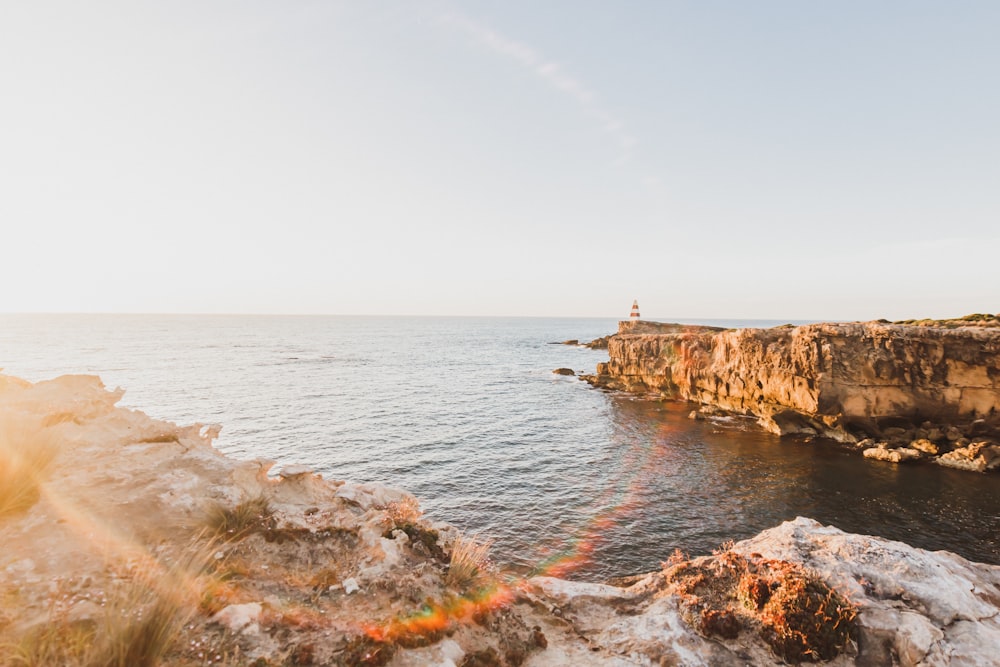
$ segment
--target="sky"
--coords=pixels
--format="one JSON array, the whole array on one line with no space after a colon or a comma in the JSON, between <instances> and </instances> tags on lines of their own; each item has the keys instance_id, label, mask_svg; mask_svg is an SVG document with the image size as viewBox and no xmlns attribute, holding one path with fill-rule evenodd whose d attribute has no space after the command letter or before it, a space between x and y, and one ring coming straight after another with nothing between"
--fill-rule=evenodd
<instances>
[{"instance_id":1,"label":"sky","mask_svg":"<svg viewBox=\"0 0 1000 667\"><path fill-rule=\"evenodd\" d=\"M36 1L0 3L0 312L281 313L626 317L635 298L646 316L691 318L858 319L940 317L1000 311L1000 6L998 2L838 1L477 2L191 1Z\"/></svg>"}]
</instances>

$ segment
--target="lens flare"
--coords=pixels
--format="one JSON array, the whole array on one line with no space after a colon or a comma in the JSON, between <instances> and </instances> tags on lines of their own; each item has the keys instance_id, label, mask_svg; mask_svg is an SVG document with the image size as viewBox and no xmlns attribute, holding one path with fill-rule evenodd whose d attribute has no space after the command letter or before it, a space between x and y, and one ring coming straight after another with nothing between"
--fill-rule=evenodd
<instances>
[{"instance_id":1,"label":"lens flare","mask_svg":"<svg viewBox=\"0 0 1000 667\"><path fill-rule=\"evenodd\" d=\"M443 601L427 601L419 611L397 617L382 623L366 623L361 626L362 633L376 642L391 642L413 637L430 635L461 623L472 622L478 615L510 605L520 592L528 588L528 579L533 576L547 576L563 578L591 563L595 552L609 537L610 533L621 524L623 519L641 507L640 498L650 486L651 477L662 474L663 462L668 459L672 428L659 421L656 432L641 449L624 450L619 454L614 472L605 484L602 493L591 503L588 520L567 539L562 549L541 561L526 578L516 577L470 596L456 596Z\"/></svg>"},{"instance_id":2,"label":"lens flare","mask_svg":"<svg viewBox=\"0 0 1000 667\"><path fill-rule=\"evenodd\" d=\"M412 613L394 618L383 624L367 623L361 625L362 632L370 638L379 642L395 642L409 637L429 635L443 631L456 624L473 622L475 618L513 603L519 581L511 585L500 583L477 591L471 595L451 597L440 601L429 600L418 610Z\"/></svg>"},{"instance_id":3,"label":"lens flare","mask_svg":"<svg viewBox=\"0 0 1000 667\"><path fill-rule=\"evenodd\" d=\"M659 424L657 436L653 442L639 450L630 450L623 453L619 459L617 469L605 486L604 492L592 504L588 520L573 535L559 552L546 558L533 570L532 575L563 578L592 563L594 554L601 545L607 541L612 530L618 527L624 518L640 507L639 498L648 487L650 477L659 472L662 466L663 446L672 430L667 424Z\"/></svg>"}]
</instances>

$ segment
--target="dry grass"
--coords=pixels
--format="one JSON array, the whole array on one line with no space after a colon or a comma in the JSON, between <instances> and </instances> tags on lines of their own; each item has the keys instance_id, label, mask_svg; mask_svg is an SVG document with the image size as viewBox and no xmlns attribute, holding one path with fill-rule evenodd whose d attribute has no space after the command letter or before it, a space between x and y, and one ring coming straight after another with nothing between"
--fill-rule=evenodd
<instances>
[{"instance_id":1,"label":"dry grass","mask_svg":"<svg viewBox=\"0 0 1000 667\"><path fill-rule=\"evenodd\" d=\"M734 640L742 631L754 631L783 661L791 662L829 660L837 656L855 636L857 609L843 596L801 565L779 560L765 559L756 554L749 557L727 550L720 550L710 556L688 561L673 560L664 564L664 574L670 586L668 590L680 596L686 620L704 635Z\"/></svg>"},{"instance_id":2,"label":"dry grass","mask_svg":"<svg viewBox=\"0 0 1000 667\"><path fill-rule=\"evenodd\" d=\"M1000 327L1000 313L994 314L974 313L963 317L940 320L926 318L922 319L912 319L890 322L893 324L898 324L927 327L940 327L952 329L960 327L974 326L987 328ZM878 321L888 323L887 319Z\"/></svg>"},{"instance_id":3,"label":"dry grass","mask_svg":"<svg viewBox=\"0 0 1000 667\"><path fill-rule=\"evenodd\" d=\"M183 626L193 615L193 609L168 596L157 593L137 583L115 599L99 626L94 647L85 663L89 667L153 667L158 664L177 639Z\"/></svg>"},{"instance_id":4,"label":"dry grass","mask_svg":"<svg viewBox=\"0 0 1000 667\"><path fill-rule=\"evenodd\" d=\"M206 510L204 523L215 536L229 540L238 540L255 531L271 529L272 513L268 499L262 496L258 496L244 501L231 508L218 503L212 505Z\"/></svg>"},{"instance_id":5,"label":"dry grass","mask_svg":"<svg viewBox=\"0 0 1000 667\"><path fill-rule=\"evenodd\" d=\"M40 487L57 452L57 444L51 432L39 423L25 421L9 414L0 413L0 519L25 511L34 505L40 497Z\"/></svg>"},{"instance_id":6,"label":"dry grass","mask_svg":"<svg viewBox=\"0 0 1000 667\"><path fill-rule=\"evenodd\" d=\"M48 622L25 633L13 640L0 645L0 664L16 667L49 667L57 664L66 667L153 667L161 663L164 656L174 644L184 623L192 615L182 605L143 586L129 585L128 589L115 596L100 618L90 621L70 622L62 614L51 617Z\"/></svg>"},{"instance_id":7,"label":"dry grass","mask_svg":"<svg viewBox=\"0 0 1000 667\"><path fill-rule=\"evenodd\" d=\"M107 592L107 603L96 616L69 621L68 607L52 605L47 622L0 644L0 664L15 667L39 667L57 665L68 667L153 667L164 663L167 655L176 648L183 626L198 613L197 598L201 589L212 577L207 574L215 545L193 544L170 566L154 563Z\"/></svg>"},{"instance_id":8,"label":"dry grass","mask_svg":"<svg viewBox=\"0 0 1000 667\"><path fill-rule=\"evenodd\" d=\"M0 659L3 665L10 667L49 667L55 665L61 665L67 667L89 667L84 659L93 638L93 631L83 626L76 626L66 623L48 623L27 633L13 641L0 644Z\"/></svg>"},{"instance_id":9,"label":"dry grass","mask_svg":"<svg viewBox=\"0 0 1000 667\"><path fill-rule=\"evenodd\" d=\"M483 540L474 535L469 536L459 535L455 540L452 546L446 580L446 585L463 591L481 587L490 583L492 571L492 564L489 557L492 540Z\"/></svg>"}]
</instances>

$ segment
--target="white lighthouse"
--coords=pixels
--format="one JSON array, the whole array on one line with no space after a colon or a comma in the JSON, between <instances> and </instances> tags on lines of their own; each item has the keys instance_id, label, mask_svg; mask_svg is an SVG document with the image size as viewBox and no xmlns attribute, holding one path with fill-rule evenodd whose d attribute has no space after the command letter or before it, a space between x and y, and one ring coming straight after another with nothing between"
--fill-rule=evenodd
<instances>
[{"instance_id":1,"label":"white lighthouse","mask_svg":"<svg viewBox=\"0 0 1000 667\"><path fill-rule=\"evenodd\" d=\"M640 314L638 305L637 300L634 300L631 310L630 316L630 320L639 320Z\"/></svg>"}]
</instances>

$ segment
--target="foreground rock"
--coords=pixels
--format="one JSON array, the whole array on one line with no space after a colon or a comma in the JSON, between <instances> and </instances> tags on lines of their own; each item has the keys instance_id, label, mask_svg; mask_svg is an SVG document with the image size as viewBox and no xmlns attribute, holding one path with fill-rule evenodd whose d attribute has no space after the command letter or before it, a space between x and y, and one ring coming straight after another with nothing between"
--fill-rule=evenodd
<instances>
[{"instance_id":1,"label":"foreground rock","mask_svg":"<svg viewBox=\"0 0 1000 667\"><path fill-rule=\"evenodd\" d=\"M828 663L840 665L996 665L992 647L1000 646L1000 567L972 563L947 552L928 552L885 539L848 534L800 517L737 544L714 558L731 560L735 554L752 559L773 559L803 565L857 606L857 628L848 650ZM680 568L703 565L711 557L690 562L665 563L664 572L651 574L625 590L607 586L541 579L532 581L537 590L558 607L562 616L597 647L630 655L640 664L720 665L781 664L756 636L743 628L727 638L717 631L707 646L685 621L684 595L675 595L668 580Z\"/></svg>"},{"instance_id":2,"label":"foreground rock","mask_svg":"<svg viewBox=\"0 0 1000 667\"><path fill-rule=\"evenodd\" d=\"M819 435L850 443L869 437L888 442L890 449L913 448L945 465L983 471L1000 464L1000 328L977 318L960 327L954 320L945 323L895 324L876 322L775 327L771 329L687 330L678 325L622 321L619 332L609 340L609 361L598 366L597 375L584 377L597 386L636 392L651 392L757 417L763 427L777 434ZM985 443L973 452L961 451L973 442ZM900 453L886 459L919 458Z\"/></svg>"},{"instance_id":3,"label":"foreground rock","mask_svg":"<svg viewBox=\"0 0 1000 667\"><path fill-rule=\"evenodd\" d=\"M946 552L930 553L881 539L848 534L801 518L710 556L690 560L675 555L661 571L633 579L627 587L539 578L526 581L494 570L468 554L469 542L449 527L422 520L416 500L404 492L377 485L326 480L305 466L285 466L274 476L271 461L234 461L211 447L218 427L182 427L116 406L122 391L107 392L96 377L71 376L34 384L0 376L0 664L106 665L136 638L163 637L120 664L333 665L676 665L785 664L777 654L832 658L831 664L990 664L1000 640L1000 568L972 563ZM817 609L835 616L848 630L818 626L817 643L789 644L770 619L785 581L821 592ZM718 587L703 588L697 576L718 570L753 574L742 601ZM773 612L789 616L799 608L792 603Z\"/></svg>"}]
</instances>

